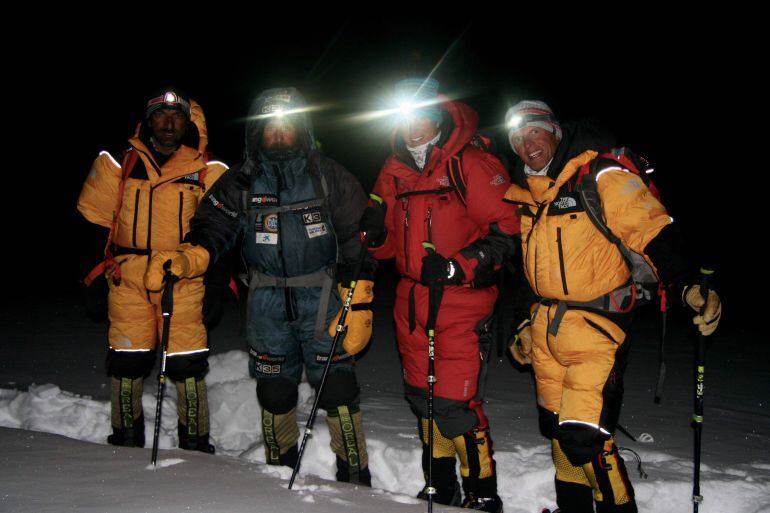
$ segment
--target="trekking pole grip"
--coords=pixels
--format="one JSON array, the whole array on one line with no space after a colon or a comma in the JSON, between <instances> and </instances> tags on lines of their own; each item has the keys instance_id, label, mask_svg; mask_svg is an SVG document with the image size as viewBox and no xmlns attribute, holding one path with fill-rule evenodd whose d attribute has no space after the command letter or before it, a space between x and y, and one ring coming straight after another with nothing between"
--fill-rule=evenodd
<instances>
[{"instance_id":1,"label":"trekking pole grip","mask_svg":"<svg viewBox=\"0 0 770 513\"><path fill-rule=\"evenodd\" d=\"M715 271L704 267L700 269L700 291L701 295L704 300L704 303L700 310L700 314L704 315L706 309L711 288L711 281Z\"/></svg>"}]
</instances>

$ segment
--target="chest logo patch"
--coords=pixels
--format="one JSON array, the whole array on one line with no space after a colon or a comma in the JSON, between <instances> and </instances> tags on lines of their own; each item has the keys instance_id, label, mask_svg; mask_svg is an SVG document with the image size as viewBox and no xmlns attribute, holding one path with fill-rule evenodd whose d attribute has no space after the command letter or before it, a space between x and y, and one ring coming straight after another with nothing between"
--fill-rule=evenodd
<instances>
[{"instance_id":1,"label":"chest logo patch","mask_svg":"<svg viewBox=\"0 0 770 513\"><path fill-rule=\"evenodd\" d=\"M436 179L440 187L449 187L450 185L450 181L448 176L441 176Z\"/></svg>"},{"instance_id":2,"label":"chest logo patch","mask_svg":"<svg viewBox=\"0 0 770 513\"><path fill-rule=\"evenodd\" d=\"M277 245L278 243L278 233L261 232L256 232L256 244Z\"/></svg>"},{"instance_id":3,"label":"chest logo patch","mask_svg":"<svg viewBox=\"0 0 770 513\"><path fill-rule=\"evenodd\" d=\"M278 219L278 214L270 214L265 217L263 223L264 229L266 232L270 232L274 233L278 232L278 228L279 224Z\"/></svg>"},{"instance_id":4,"label":"chest logo patch","mask_svg":"<svg viewBox=\"0 0 770 513\"><path fill-rule=\"evenodd\" d=\"M572 208L577 207L577 202L574 198L570 197L562 197L553 202L554 207L561 210L564 210Z\"/></svg>"},{"instance_id":5,"label":"chest logo patch","mask_svg":"<svg viewBox=\"0 0 770 513\"><path fill-rule=\"evenodd\" d=\"M253 206L271 206L278 205L278 198L276 195L266 194L258 194L251 197L253 198L251 200Z\"/></svg>"},{"instance_id":6,"label":"chest logo patch","mask_svg":"<svg viewBox=\"0 0 770 513\"><path fill-rule=\"evenodd\" d=\"M321 211L315 211L313 212L302 213L303 223L306 225L315 224L321 222Z\"/></svg>"},{"instance_id":7,"label":"chest logo patch","mask_svg":"<svg viewBox=\"0 0 770 513\"><path fill-rule=\"evenodd\" d=\"M319 223L317 224L309 225L305 227L309 238L314 238L323 236L327 235L328 231L327 227L325 223Z\"/></svg>"}]
</instances>

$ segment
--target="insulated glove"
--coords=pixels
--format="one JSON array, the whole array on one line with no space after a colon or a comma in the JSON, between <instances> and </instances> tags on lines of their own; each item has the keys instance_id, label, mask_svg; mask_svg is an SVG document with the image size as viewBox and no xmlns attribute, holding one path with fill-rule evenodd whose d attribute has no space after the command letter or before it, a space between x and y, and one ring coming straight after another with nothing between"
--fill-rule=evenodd
<instances>
[{"instance_id":1,"label":"insulated glove","mask_svg":"<svg viewBox=\"0 0 770 513\"><path fill-rule=\"evenodd\" d=\"M354 291L350 309L347 314L345 323L346 331L342 344L345 351L350 355L355 355L365 348L371 338L373 313L370 306L373 299L373 282L369 280L358 280ZM349 289L338 284L338 291L343 304L329 327L328 334L333 337L342 312Z\"/></svg>"},{"instance_id":2,"label":"insulated glove","mask_svg":"<svg viewBox=\"0 0 770 513\"><path fill-rule=\"evenodd\" d=\"M428 286L437 283L449 285L457 285L462 283L465 276L463 271L455 259L447 259L435 251L430 251L429 254L422 259L422 268L420 277L420 281L423 285Z\"/></svg>"},{"instance_id":3,"label":"insulated glove","mask_svg":"<svg viewBox=\"0 0 770 513\"><path fill-rule=\"evenodd\" d=\"M162 289L165 276L164 265L167 261L171 261L170 268L171 273L178 278L192 278L203 274L207 270L210 256L207 250L201 246L185 243L180 245L175 255L170 258L169 252L160 251L153 256L146 270L144 278L144 284L147 289L151 291L158 291Z\"/></svg>"},{"instance_id":4,"label":"insulated glove","mask_svg":"<svg viewBox=\"0 0 770 513\"><path fill-rule=\"evenodd\" d=\"M715 291L711 290L709 292L708 301L703 315L699 315L704 304L704 300L701 293L699 284L695 284L684 288L682 295L683 301L698 313L693 319L693 323L697 325L698 329L702 335L707 336L711 335L716 329L721 317L721 303L719 297Z\"/></svg>"},{"instance_id":5,"label":"insulated glove","mask_svg":"<svg viewBox=\"0 0 770 513\"><path fill-rule=\"evenodd\" d=\"M385 218L387 210L387 206L384 202L370 201L361 218L359 224L359 231L366 232L369 236L369 246L374 247L382 245L386 235L385 222Z\"/></svg>"},{"instance_id":6,"label":"insulated glove","mask_svg":"<svg viewBox=\"0 0 770 513\"><path fill-rule=\"evenodd\" d=\"M526 319L519 324L512 336L511 336L509 348L514 359L521 365L528 365L532 363L531 354L532 348L531 325L530 319Z\"/></svg>"}]
</instances>

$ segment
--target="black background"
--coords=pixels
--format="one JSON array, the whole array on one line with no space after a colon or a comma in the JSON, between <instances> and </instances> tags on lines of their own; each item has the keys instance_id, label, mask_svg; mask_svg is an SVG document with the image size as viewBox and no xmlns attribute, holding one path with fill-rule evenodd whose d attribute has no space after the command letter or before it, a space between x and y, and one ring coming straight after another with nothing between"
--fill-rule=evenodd
<instances>
[{"instance_id":1,"label":"black background","mask_svg":"<svg viewBox=\"0 0 770 513\"><path fill-rule=\"evenodd\" d=\"M526 16L511 5L504 9L452 14L443 18L393 8L397 16L350 16L333 12L300 18L297 14L235 13L225 19L201 13L149 13L130 19L115 18L59 24L54 20L31 26L24 36L6 43L6 126L11 134L4 152L4 238L8 272L2 300L39 299L76 288L78 248L82 241L75 206L80 187L100 149L120 147L134 130L149 94L160 85L175 84L201 104L207 116L211 151L231 165L239 160L243 141L243 118L253 97L266 88L287 85L299 87L312 103L328 107L314 114L316 134L326 152L355 173L368 189L388 152L388 126L383 122L353 123L348 115L378 108L397 80L433 70L443 89L479 110L482 129L496 131L501 151L511 154L501 125L507 106L527 97L547 100L560 119L596 116L615 131L622 143L649 157L656 165L655 181L672 216L683 226L694 267L704 262L717 267L720 288L734 314L760 304L744 297L763 283L764 217L761 206L763 148L750 138L757 134L742 119L764 100L750 92L756 85L753 67L745 67L739 59L753 46L746 36L731 35L736 23L715 13L710 20L671 17L669 12L579 17L552 12Z\"/></svg>"}]
</instances>

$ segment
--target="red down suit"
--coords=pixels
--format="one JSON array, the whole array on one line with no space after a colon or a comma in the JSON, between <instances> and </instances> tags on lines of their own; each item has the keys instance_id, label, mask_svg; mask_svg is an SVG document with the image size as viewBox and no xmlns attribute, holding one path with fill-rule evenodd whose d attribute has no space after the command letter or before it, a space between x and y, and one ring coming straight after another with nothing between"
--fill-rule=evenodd
<instances>
[{"instance_id":1,"label":"red down suit","mask_svg":"<svg viewBox=\"0 0 770 513\"><path fill-rule=\"evenodd\" d=\"M488 327L497 293L494 272L511 256L515 246L512 236L519 232L519 220L514 211L501 201L509 183L508 174L496 156L484 150L476 133L478 121L477 113L462 103L442 101L443 121L440 125L441 135L437 144L429 149L423 169L419 171L396 130L392 137L393 154L386 160L373 190L387 205L385 224L387 235L383 244L372 251L377 259L396 258L397 271L403 276L397 287L394 313L398 346L402 360L407 399L418 416L426 417L425 394L427 387L428 343L425 327L428 314L428 288L419 283L423 257L427 256L422 242L431 242L442 257L456 259L466 276L462 285L445 287L437 319L435 341L435 421L445 437L452 438L475 428L485 429L486 421L481 406L483 365L489 348ZM450 166L460 170L459 175L450 173Z\"/></svg>"}]
</instances>

